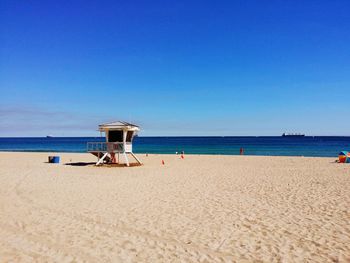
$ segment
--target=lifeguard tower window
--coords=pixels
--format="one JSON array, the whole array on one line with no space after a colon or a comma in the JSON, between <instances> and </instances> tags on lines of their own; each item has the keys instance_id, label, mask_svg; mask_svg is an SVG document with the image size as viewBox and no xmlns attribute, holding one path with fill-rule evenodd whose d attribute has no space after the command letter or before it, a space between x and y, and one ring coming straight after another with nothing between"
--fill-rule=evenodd
<instances>
[{"instance_id":1,"label":"lifeguard tower window","mask_svg":"<svg viewBox=\"0 0 350 263\"><path fill-rule=\"evenodd\" d=\"M111 142L123 142L123 131L109 131L108 137L108 141Z\"/></svg>"},{"instance_id":2,"label":"lifeguard tower window","mask_svg":"<svg viewBox=\"0 0 350 263\"><path fill-rule=\"evenodd\" d=\"M127 133L126 142L131 142L133 135L133 131L128 131Z\"/></svg>"}]
</instances>

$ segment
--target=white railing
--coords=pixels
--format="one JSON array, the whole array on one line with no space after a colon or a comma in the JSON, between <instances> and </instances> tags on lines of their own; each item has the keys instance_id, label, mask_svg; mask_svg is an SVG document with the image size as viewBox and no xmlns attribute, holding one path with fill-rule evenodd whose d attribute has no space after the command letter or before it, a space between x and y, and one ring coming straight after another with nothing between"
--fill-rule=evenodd
<instances>
[{"instance_id":1,"label":"white railing","mask_svg":"<svg viewBox=\"0 0 350 263\"><path fill-rule=\"evenodd\" d=\"M107 152L111 153L124 152L124 144L121 142L88 142L87 145L87 152Z\"/></svg>"}]
</instances>

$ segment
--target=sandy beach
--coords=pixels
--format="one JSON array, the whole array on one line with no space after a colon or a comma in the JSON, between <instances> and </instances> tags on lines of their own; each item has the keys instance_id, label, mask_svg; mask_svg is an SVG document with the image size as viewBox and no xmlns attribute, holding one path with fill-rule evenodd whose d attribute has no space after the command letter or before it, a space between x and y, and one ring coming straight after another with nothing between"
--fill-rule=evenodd
<instances>
[{"instance_id":1,"label":"sandy beach","mask_svg":"<svg viewBox=\"0 0 350 263\"><path fill-rule=\"evenodd\" d=\"M224 156L186 155L184 160L175 155L137 155L145 162L143 166L126 168L95 167L84 163L96 162L96 158L88 154L58 154L61 158L61 164L46 164L48 153L2 153L0 159L0 262L301 262L350 262L350 165L334 163L335 158Z\"/></svg>"}]
</instances>

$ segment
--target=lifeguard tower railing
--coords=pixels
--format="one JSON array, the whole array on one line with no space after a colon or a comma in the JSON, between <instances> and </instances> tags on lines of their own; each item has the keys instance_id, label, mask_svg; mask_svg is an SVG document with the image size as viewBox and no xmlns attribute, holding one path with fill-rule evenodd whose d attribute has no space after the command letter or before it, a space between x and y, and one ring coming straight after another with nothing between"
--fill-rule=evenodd
<instances>
[{"instance_id":1,"label":"lifeguard tower railing","mask_svg":"<svg viewBox=\"0 0 350 263\"><path fill-rule=\"evenodd\" d=\"M126 144L125 142L125 149L124 147L124 143L122 142L88 142L87 145L87 152L93 152L112 153L116 153L131 152L132 150L132 144L127 142Z\"/></svg>"}]
</instances>

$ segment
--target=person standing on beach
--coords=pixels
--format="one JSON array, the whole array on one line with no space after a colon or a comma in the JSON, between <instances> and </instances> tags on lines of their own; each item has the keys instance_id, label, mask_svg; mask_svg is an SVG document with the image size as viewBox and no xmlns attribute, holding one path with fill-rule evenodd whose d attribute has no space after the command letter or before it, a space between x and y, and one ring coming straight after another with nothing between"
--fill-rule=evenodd
<instances>
[{"instance_id":1,"label":"person standing on beach","mask_svg":"<svg viewBox=\"0 0 350 263\"><path fill-rule=\"evenodd\" d=\"M241 146L240 151L240 155L244 155L244 150Z\"/></svg>"}]
</instances>

